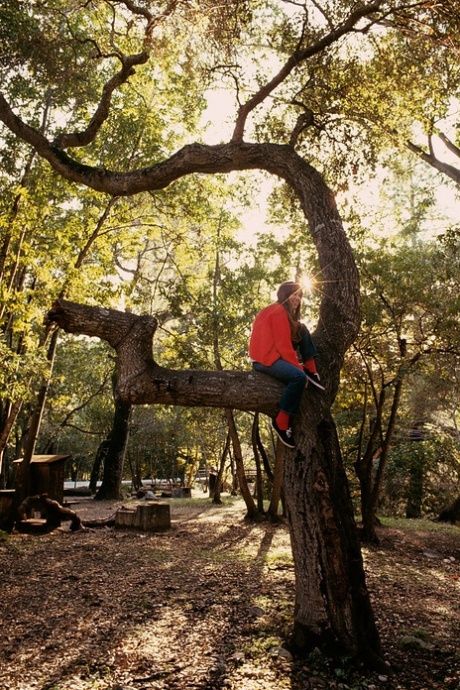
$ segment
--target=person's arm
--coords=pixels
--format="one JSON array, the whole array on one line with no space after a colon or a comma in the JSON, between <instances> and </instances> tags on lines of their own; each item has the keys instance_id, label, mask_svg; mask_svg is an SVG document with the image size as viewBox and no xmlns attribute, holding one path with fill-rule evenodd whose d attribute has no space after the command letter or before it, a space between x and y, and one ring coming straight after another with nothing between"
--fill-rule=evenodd
<instances>
[{"instance_id":1,"label":"person's arm","mask_svg":"<svg viewBox=\"0 0 460 690\"><path fill-rule=\"evenodd\" d=\"M270 322L274 345L281 358L302 370L302 366L299 362L294 348L292 344L289 322L287 314L280 310L271 315Z\"/></svg>"}]
</instances>

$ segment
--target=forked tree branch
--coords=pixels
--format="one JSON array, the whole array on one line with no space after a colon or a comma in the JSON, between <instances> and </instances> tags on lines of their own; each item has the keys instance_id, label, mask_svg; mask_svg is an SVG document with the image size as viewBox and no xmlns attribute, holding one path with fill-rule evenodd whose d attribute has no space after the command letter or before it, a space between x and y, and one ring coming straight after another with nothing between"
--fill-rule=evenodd
<instances>
[{"instance_id":1,"label":"forked tree branch","mask_svg":"<svg viewBox=\"0 0 460 690\"><path fill-rule=\"evenodd\" d=\"M135 65L145 64L149 58L149 51L143 51L134 55L122 57L122 67L103 87L102 92L102 96L94 113L88 125L84 130L77 132L61 133L54 140L53 145L61 149L85 146L94 141L101 127L108 117L110 110L113 92L124 83L135 73Z\"/></svg>"},{"instance_id":2,"label":"forked tree branch","mask_svg":"<svg viewBox=\"0 0 460 690\"><path fill-rule=\"evenodd\" d=\"M405 145L422 160L454 181L458 185L460 185L460 169L439 159L433 152L428 153L420 146L408 140Z\"/></svg>"},{"instance_id":3,"label":"forked tree branch","mask_svg":"<svg viewBox=\"0 0 460 690\"><path fill-rule=\"evenodd\" d=\"M379 10L385 0L376 0L371 3L358 8L339 26L331 31L316 42L305 48L298 48L288 59L278 73L245 103L239 109L231 141L243 141L244 131L248 115L270 95L289 75L297 66L309 58L319 53L336 42L343 36L350 32L362 18L373 14Z\"/></svg>"},{"instance_id":4,"label":"forked tree branch","mask_svg":"<svg viewBox=\"0 0 460 690\"><path fill-rule=\"evenodd\" d=\"M140 53L129 55L116 55L122 63L122 68L103 85L101 98L89 123L84 130L78 132L60 133L52 144L61 149L85 146L94 141L101 127L109 115L113 93L116 89L127 81L135 72L135 66L146 63L150 56L150 47L153 29L176 9L178 0L172 0L161 15L155 15L146 8L140 6L129 0L119 0L134 14L142 17L147 21L144 33L144 48Z\"/></svg>"}]
</instances>

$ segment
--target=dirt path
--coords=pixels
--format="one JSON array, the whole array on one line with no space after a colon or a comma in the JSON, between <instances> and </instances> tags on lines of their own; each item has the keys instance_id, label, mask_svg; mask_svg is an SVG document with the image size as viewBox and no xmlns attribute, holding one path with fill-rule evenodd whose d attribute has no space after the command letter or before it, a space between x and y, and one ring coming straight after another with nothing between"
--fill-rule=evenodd
<instances>
[{"instance_id":1,"label":"dirt path","mask_svg":"<svg viewBox=\"0 0 460 690\"><path fill-rule=\"evenodd\" d=\"M167 533L150 535L106 529L71 533L61 529L42 536L14 535L0 542L0 590L2 635L0 642L0 687L5 690L216 690L302 690L326 688L358 690L384 688L403 690L457 690L460 686L460 615L460 529L453 527L438 533L384 529L381 548L364 551L369 585L385 650L394 668L386 674L364 674L350 668L345 660L333 663L316 651L306 660L294 661L282 646L288 634L293 614L293 570L286 527L244 522L241 501L218 508L200 502L192 508L172 503L173 528ZM73 507L84 519L113 513L114 504L85 501Z\"/></svg>"}]
</instances>

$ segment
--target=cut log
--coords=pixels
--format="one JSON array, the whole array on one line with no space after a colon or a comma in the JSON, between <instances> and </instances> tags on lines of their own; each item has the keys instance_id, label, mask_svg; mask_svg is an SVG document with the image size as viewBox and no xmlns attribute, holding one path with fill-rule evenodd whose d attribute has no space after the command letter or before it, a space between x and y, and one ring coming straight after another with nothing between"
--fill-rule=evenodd
<instances>
[{"instance_id":1,"label":"cut log","mask_svg":"<svg viewBox=\"0 0 460 690\"><path fill-rule=\"evenodd\" d=\"M163 503L154 503L156 504L138 505L135 509L123 507L116 512L115 519L115 527L122 529L135 529L154 532L163 531L169 529L171 525L170 512L170 508L169 504Z\"/></svg>"}]
</instances>

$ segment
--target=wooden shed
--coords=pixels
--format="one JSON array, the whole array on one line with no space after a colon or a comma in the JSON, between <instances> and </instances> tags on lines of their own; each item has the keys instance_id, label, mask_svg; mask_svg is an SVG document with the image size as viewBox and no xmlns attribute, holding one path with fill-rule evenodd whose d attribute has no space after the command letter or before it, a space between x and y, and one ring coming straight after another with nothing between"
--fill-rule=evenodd
<instances>
[{"instance_id":1,"label":"wooden shed","mask_svg":"<svg viewBox=\"0 0 460 690\"><path fill-rule=\"evenodd\" d=\"M64 490L65 468L65 462L72 456L68 455L58 455L33 455L31 461L31 485L33 494L47 493L49 497L56 500L60 503L63 503ZM22 457L13 462L18 463L24 461Z\"/></svg>"}]
</instances>

